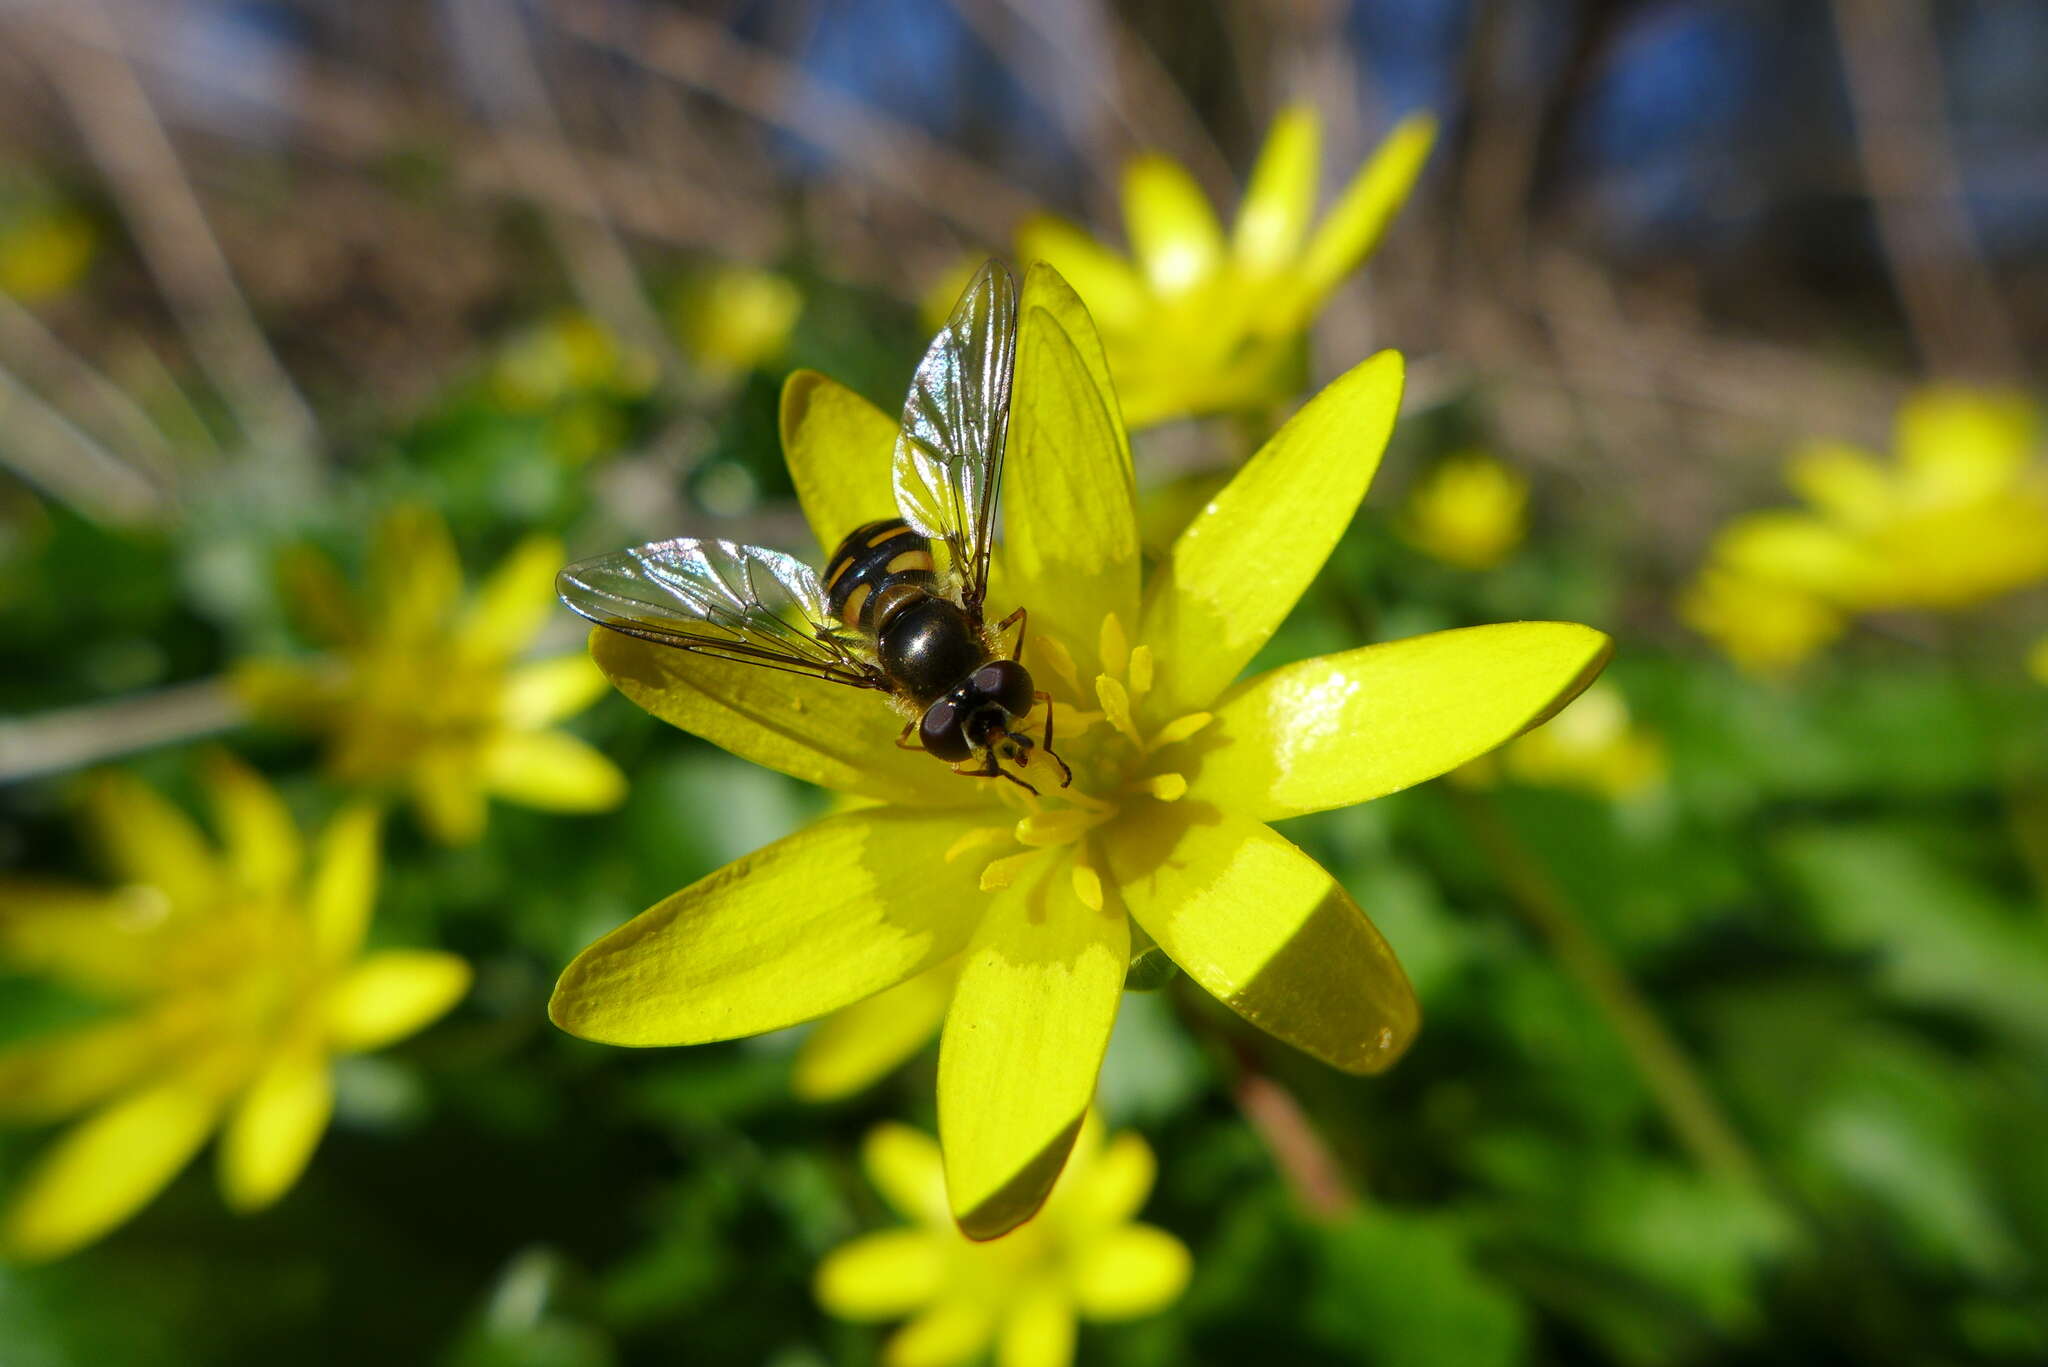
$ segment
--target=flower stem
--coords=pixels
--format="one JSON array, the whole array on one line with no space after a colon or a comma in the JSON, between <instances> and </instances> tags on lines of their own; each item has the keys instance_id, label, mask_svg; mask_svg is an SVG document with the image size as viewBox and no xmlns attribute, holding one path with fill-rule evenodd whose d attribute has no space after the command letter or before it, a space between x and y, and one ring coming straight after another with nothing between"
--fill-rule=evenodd
<instances>
[{"instance_id":1,"label":"flower stem","mask_svg":"<svg viewBox=\"0 0 2048 1367\"><path fill-rule=\"evenodd\" d=\"M1564 895L1537 857L1519 840L1492 799L1479 792L1452 789L1453 798L1478 844L1493 864L1514 909L1545 940L1557 960L1608 1018L1674 1133L1704 1169L1758 1191L1765 1188L1763 1168L1721 1108L1699 1070L1621 966Z\"/></svg>"},{"instance_id":2,"label":"flower stem","mask_svg":"<svg viewBox=\"0 0 2048 1367\"><path fill-rule=\"evenodd\" d=\"M12 782L45 774L64 772L156 746L189 741L233 727L244 719L242 709L222 679L207 679L109 701L91 703L0 722L0 782Z\"/></svg>"}]
</instances>

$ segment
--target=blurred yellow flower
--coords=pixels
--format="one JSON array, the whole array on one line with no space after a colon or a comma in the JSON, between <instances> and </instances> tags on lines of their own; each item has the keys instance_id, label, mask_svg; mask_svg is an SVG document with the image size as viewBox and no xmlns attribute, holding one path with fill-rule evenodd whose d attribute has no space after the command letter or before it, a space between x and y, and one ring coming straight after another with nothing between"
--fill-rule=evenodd
<instances>
[{"instance_id":1,"label":"blurred yellow flower","mask_svg":"<svg viewBox=\"0 0 2048 1367\"><path fill-rule=\"evenodd\" d=\"M1456 772L1466 782L1489 783L1503 780L1523 785L1577 791L1616 801L1631 798L1660 785L1666 773L1666 754L1661 739L1634 723L1624 695L1610 683L1598 680L1553 719Z\"/></svg>"},{"instance_id":2,"label":"blurred yellow flower","mask_svg":"<svg viewBox=\"0 0 2048 1367\"><path fill-rule=\"evenodd\" d=\"M1525 476L1484 452L1466 451L1441 459L1414 488L1398 528L1408 541L1439 560L1463 569L1484 570L1500 564L1520 545L1526 532L1529 485Z\"/></svg>"},{"instance_id":3,"label":"blurred yellow flower","mask_svg":"<svg viewBox=\"0 0 2048 1367\"><path fill-rule=\"evenodd\" d=\"M1961 610L2048 577L2048 466L2036 459L2039 413L2023 395L1933 387L1909 397L1898 413L1893 461L1836 442L1814 442L1792 456L1787 479L1810 506L1805 510L1771 510L1737 518L1716 536L1708 568L1681 605L1687 620L1760 669L1788 666L1835 634L1841 617L1880 610ZM1775 619L1760 631L1739 620L1752 607Z\"/></svg>"},{"instance_id":4,"label":"blurred yellow flower","mask_svg":"<svg viewBox=\"0 0 2048 1367\"><path fill-rule=\"evenodd\" d=\"M99 234L92 220L81 210L42 192L0 198L0 293L29 303L65 292L83 276L95 253Z\"/></svg>"},{"instance_id":5,"label":"blurred yellow flower","mask_svg":"<svg viewBox=\"0 0 2048 1367\"><path fill-rule=\"evenodd\" d=\"M271 786L224 754L211 762L206 784L222 843L216 850L182 811L131 777L107 774L91 787L90 818L122 887L109 891L15 882L0 884L0 954L16 969L53 976L118 1006L117 1014L0 1052L0 1119L45 1123L89 1111L31 1166L0 1219L0 1249L21 1261L60 1257L117 1227L167 1185L217 1129L220 1188L230 1207L251 1212L274 1202L296 1181L329 1121L334 1055L377 1049L410 1035L444 1014L468 990L469 966L455 955L427 950L362 951L378 878L378 817L370 806L350 807L332 819L307 861L291 816Z\"/></svg>"},{"instance_id":6,"label":"blurred yellow flower","mask_svg":"<svg viewBox=\"0 0 2048 1367\"><path fill-rule=\"evenodd\" d=\"M1320 124L1313 110L1298 105L1283 112L1271 126L1228 240L1208 200L1187 169L1159 155L1143 156L1125 167L1122 208L1131 256L1120 255L1072 223L1047 215L1035 216L1017 230L1017 253L1021 262L1047 261L1070 280L1098 323L1126 420L1135 429L1178 416L1235 410L1275 402L1298 390L1299 343L1330 294L1370 255L1407 197L1434 142L1435 121L1414 115L1398 125L1311 232L1320 174Z\"/></svg>"},{"instance_id":7,"label":"blurred yellow flower","mask_svg":"<svg viewBox=\"0 0 2048 1367\"><path fill-rule=\"evenodd\" d=\"M340 782L406 790L426 828L446 843L466 843L482 835L487 794L546 810L577 812L607 809L624 798L624 777L604 755L554 724L584 709L604 691L604 678L580 652L522 663L518 659L554 610L553 577L563 554L556 538L536 535L519 544L466 603L455 545L438 514L419 506L402 506L387 514L373 535L368 590L358 598L329 559L309 550L287 562L286 588L307 630L333 650L313 660L258 659L242 662L233 673L237 690L257 717L326 736L328 766Z\"/></svg>"},{"instance_id":8,"label":"blurred yellow flower","mask_svg":"<svg viewBox=\"0 0 2048 1367\"><path fill-rule=\"evenodd\" d=\"M2048 685L2048 637L2044 637L2030 652L2027 659L2027 667L2032 676L2044 685Z\"/></svg>"},{"instance_id":9,"label":"blurred yellow flower","mask_svg":"<svg viewBox=\"0 0 2048 1367\"><path fill-rule=\"evenodd\" d=\"M1261 1028L1339 1068L1365 1074L1391 1065L1418 1024L1413 993L1385 941L1337 881L1266 822L1371 799L1438 775L1511 738L1576 695L1606 660L1607 637L1572 623L1518 623L1451 631L1302 661L1236 682L1315 576L1354 515L1391 432L1403 382L1400 357L1386 352L1357 366L1308 403L1205 505L1144 589L1130 454L1100 344L1086 310L1053 269L1038 265L1023 285L994 617L1014 603L1030 608L1026 666L1052 703L1072 787L1038 748L1030 753L1037 798L1006 782L968 782L930 757L896 747L900 717L870 693L596 630L592 653L618 688L641 707L738 755L878 804L833 815L682 890L585 950L563 973L550 1010L565 1030L596 1041L639 1046L697 1043L763 1032L827 1015L956 960L950 979L901 989L928 1022L945 998L937 1099L952 1210L970 1237L994 1237L1031 1217L1058 1175L1090 1100L1131 959L1135 923L1198 984ZM784 391L784 442L795 489L822 546L888 509L897 424L832 380L800 372ZM827 1092L900 1046L907 1025L863 1062L842 1059L809 1084Z\"/></svg>"},{"instance_id":10,"label":"blurred yellow flower","mask_svg":"<svg viewBox=\"0 0 2048 1367\"><path fill-rule=\"evenodd\" d=\"M518 411L537 411L579 394L602 393L631 399L647 392L656 380L657 368L654 358L621 342L598 321L582 313L566 312L520 331L501 348L490 369L489 382L494 397L506 407Z\"/></svg>"},{"instance_id":11,"label":"blurred yellow flower","mask_svg":"<svg viewBox=\"0 0 2048 1367\"><path fill-rule=\"evenodd\" d=\"M1739 666L1757 675L1774 676L1788 673L1841 634L1847 622L1841 611L1811 593L1763 578L1709 565L1683 592L1678 603L1681 620L1712 640Z\"/></svg>"},{"instance_id":12,"label":"blurred yellow flower","mask_svg":"<svg viewBox=\"0 0 2048 1367\"><path fill-rule=\"evenodd\" d=\"M872 1182L909 1226L864 1236L832 1252L817 1271L815 1290L822 1307L840 1318L863 1322L913 1318L884 1345L882 1361L892 1367L943 1367L976 1359L992 1346L1000 1367L1063 1367L1072 1360L1077 1318L1112 1322L1154 1314L1179 1297L1190 1275L1191 1257L1182 1242L1158 1227L1132 1222L1154 1183L1155 1159L1140 1135L1126 1131L1105 1144L1091 1112L1073 1154L1038 1219L1000 1240L976 1243L961 1236L948 1217L943 1164L938 1146L925 1133L888 1123L870 1132L862 1154Z\"/></svg>"},{"instance_id":13,"label":"blurred yellow flower","mask_svg":"<svg viewBox=\"0 0 2048 1367\"><path fill-rule=\"evenodd\" d=\"M680 339L691 358L706 369L715 372L739 372L765 365L779 357L802 310L803 298L797 286L783 275L755 268L729 264L710 269L689 283L678 297L673 314Z\"/></svg>"}]
</instances>

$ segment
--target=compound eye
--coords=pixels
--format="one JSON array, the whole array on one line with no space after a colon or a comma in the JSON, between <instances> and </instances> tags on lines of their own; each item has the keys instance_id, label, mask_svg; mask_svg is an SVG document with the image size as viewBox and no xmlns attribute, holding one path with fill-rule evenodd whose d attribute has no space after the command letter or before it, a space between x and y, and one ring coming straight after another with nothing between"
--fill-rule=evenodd
<instances>
[{"instance_id":1,"label":"compound eye","mask_svg":"<svg viewBox=\"0 0 2048 1367\"><path fill-rule=\"evenodd\" d=\"M924 749L935 757L946 762L959 762L970 757L972 750L963 733L964 711L953 698L942 698L928 706L919 725L920 741Z\"/></svg>"},{"instance_id":2,"label":"compound eye","mask_svg":"<svg viewBox=\"0 0 2048 1367\"><path fill-rule=\"evenodd\" d=\"M970 688L977 695L997 703L1014 718L1025 716L1031 711L1035 699L1034 688L1028 671L1015 661L999 660L988 663L977 670L970 680Z\"/></svg>"}]
</instances>

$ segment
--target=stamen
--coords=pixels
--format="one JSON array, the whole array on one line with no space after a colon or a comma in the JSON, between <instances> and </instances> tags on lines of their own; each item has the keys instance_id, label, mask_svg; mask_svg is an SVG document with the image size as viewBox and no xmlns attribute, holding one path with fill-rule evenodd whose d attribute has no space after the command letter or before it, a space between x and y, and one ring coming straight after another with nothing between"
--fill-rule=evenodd
<instances>
[{"instance_id":1,"label":"stamen","mask_svg":"<svg viewBox=\"0 0 2048 1367\"><path fill-rule=\"evenodd\" d=\"M1206 727L1213 719L1213 714L1208 712L1195 712L1176 718L1160 728L1153 738L1150 748L1154 750L1186 740Z\"/></svg>"},{"instance_id":2,"label":"stamen","mask_svg":"<svg viewBox=\"0 0 2048 1367\"><path fill-rule=\"evenodd\" d=\"M1067 844L1076 839L1097 823L1096 814L1083 810L1069 808L1036 813L1017 821L1014 830L1015 838L1025 845L1042 848Z\"/></svg>"},{"instance_id":3,"label":"stamen","mask_svg":"<svg viewBox=\"0 0 2048 1367\"><path fill-rule=\"evenodd\" d=\"M1006 888L1013 884L1031 861L1038 857L1039 851L1028 850L1021 853L992 860L982 871L979 881L980 890L987 892Z\"/></svg>"},{"instance_id":4,"label":"stamen","mask_svg":"<svg viewBox=\"0 0 2048 1367\"><path fill-rule=\"evenodd\" d=\"M1008 842L1012 836L1012 829L1005 827L977 827L962 833L944 853L945 862L951 863L966 855L985 848Z\"/></svg>"},{"instance_id":5,"label":"stamen","mask_svg":"<svg viewBox=\"0 0 2048 1367\"><path fill-rule=\"evenodd\" d=\"M1185 777L1177 772L1167 772L1144 779L1133 785L1136 790L1145 792L1164 802L1178 801L1188 791L1188 783Z\"/></svg>"},{"instance_id":6,"label":"stamen","mask_svg":"<svg viewBox=\"0 0 2048 1367\"><path fill-rule=\"evenodd\" d=\"M1114 676L1123 676L1128 666L1130 650L1126 633L1116 613L1112 612L1105 615L1100 627L1099 651L1103 671Z\"/></svg>"},{"instance_id":7,"label":"stamen","mask_svg":"<svg viewBox=\"0 0 2048 1367\"><path fill-rule=\"evenodd\" d=\"M1083 691L1072 655L1058 638L1047 633L1041 632L1033 637L1032 644L1041 660L1066 687L1073 696L1083 696Z\"/></svg>"},{"instance_id":8,"label":"stamen","mask_svg":"<svg viewBox=\"0 0 2048 1367\"><path fill-rule=\"evenodd\" d=\"M1154 678L1154 657L1150 645L1138 645L1131 650L1128 662L1128 682L1132 696L1137 699L1150 691Z\"/></svg>"},{"instance_id":9,"label":"stamen","mask_svg":"<svg viewBox=\"0 0 2048 1367\"><path fill-rule=\"evenodd\" d=\"M1121 682L1107 675L1098 675L1096 679L1096 693L1106 717L1116 729L1134 743L1142 747L1144 742L1137 730L1132 715L1128 693Z\"/></svg>"},{"instance_id":10,"label":"stamen","mask_svg":"<svg viewBox=\"0 0 2048 1367\"><path fill-rule=\"evenodd\" d=\"M1077 898L1091 911L1100 912L1104 907L1103 887L1100 876L1093 867L1077 859L1071 867L1070 873L1073 890Z\"/></svg>"}]
</instances>

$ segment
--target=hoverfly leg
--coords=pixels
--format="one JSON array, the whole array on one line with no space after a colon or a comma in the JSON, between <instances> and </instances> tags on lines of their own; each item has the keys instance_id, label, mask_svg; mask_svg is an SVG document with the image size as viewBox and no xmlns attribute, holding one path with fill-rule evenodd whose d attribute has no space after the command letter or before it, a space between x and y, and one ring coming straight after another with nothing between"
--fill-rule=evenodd
<instances>
[{"instance_id":1,"label":"hoverfly leg","mask_svg":"<svg viewBox=\"0 0 2048 1367\"><path fill-rule=\"evenodd\" d=\"M964 777L979 778L1003 778L1023 788L1034 796L1038 796L1038 791L1033 785L1001 768L998 758L994 751L987 751L986 765L983 769L971 770L956 769L952 771Z\"/></svg>"},{"instance_id":2,"label":"hoverfly leg","mask_svg":"<svg viewBox=\"0 0 2048 1367\"><path fill-rule=\"evenodd\" d=\"M1051 695L1048 691L1038 690L1034 695L1035 699L1046 708L1046 718L1041 747L1046 756L1059 766L1063 775L1061 787L1071 786L1072 780L1071 768L1060 758L1052 748L1054 718Z\"/></svg>"},{"instance_id":3,"label":"hoverfly leg","mask_svg":"<svg viewBox=\"0 0 2048 1367\"><path fill-rule=\"evenodd\" d=\"M918 723L914 720L907 722L894 743L898 749L916 752L923 752L924 747L921 743L917 744L906 743Z\"/></svg>"},{"instance_id":4,"label":"hoverfly leg","mask_svg":"<svg viewBox=\"0 0 2048 1367\"><path fill-rule=\"evenodd\" d=\"M1018 624L1019 629L1009 657L1013 661L1020 661L1028 627L1028 616L1026 607L1020 606L997 624L997 632L1005 631L1013 624Z\"/></svg>"}]
</instances>

